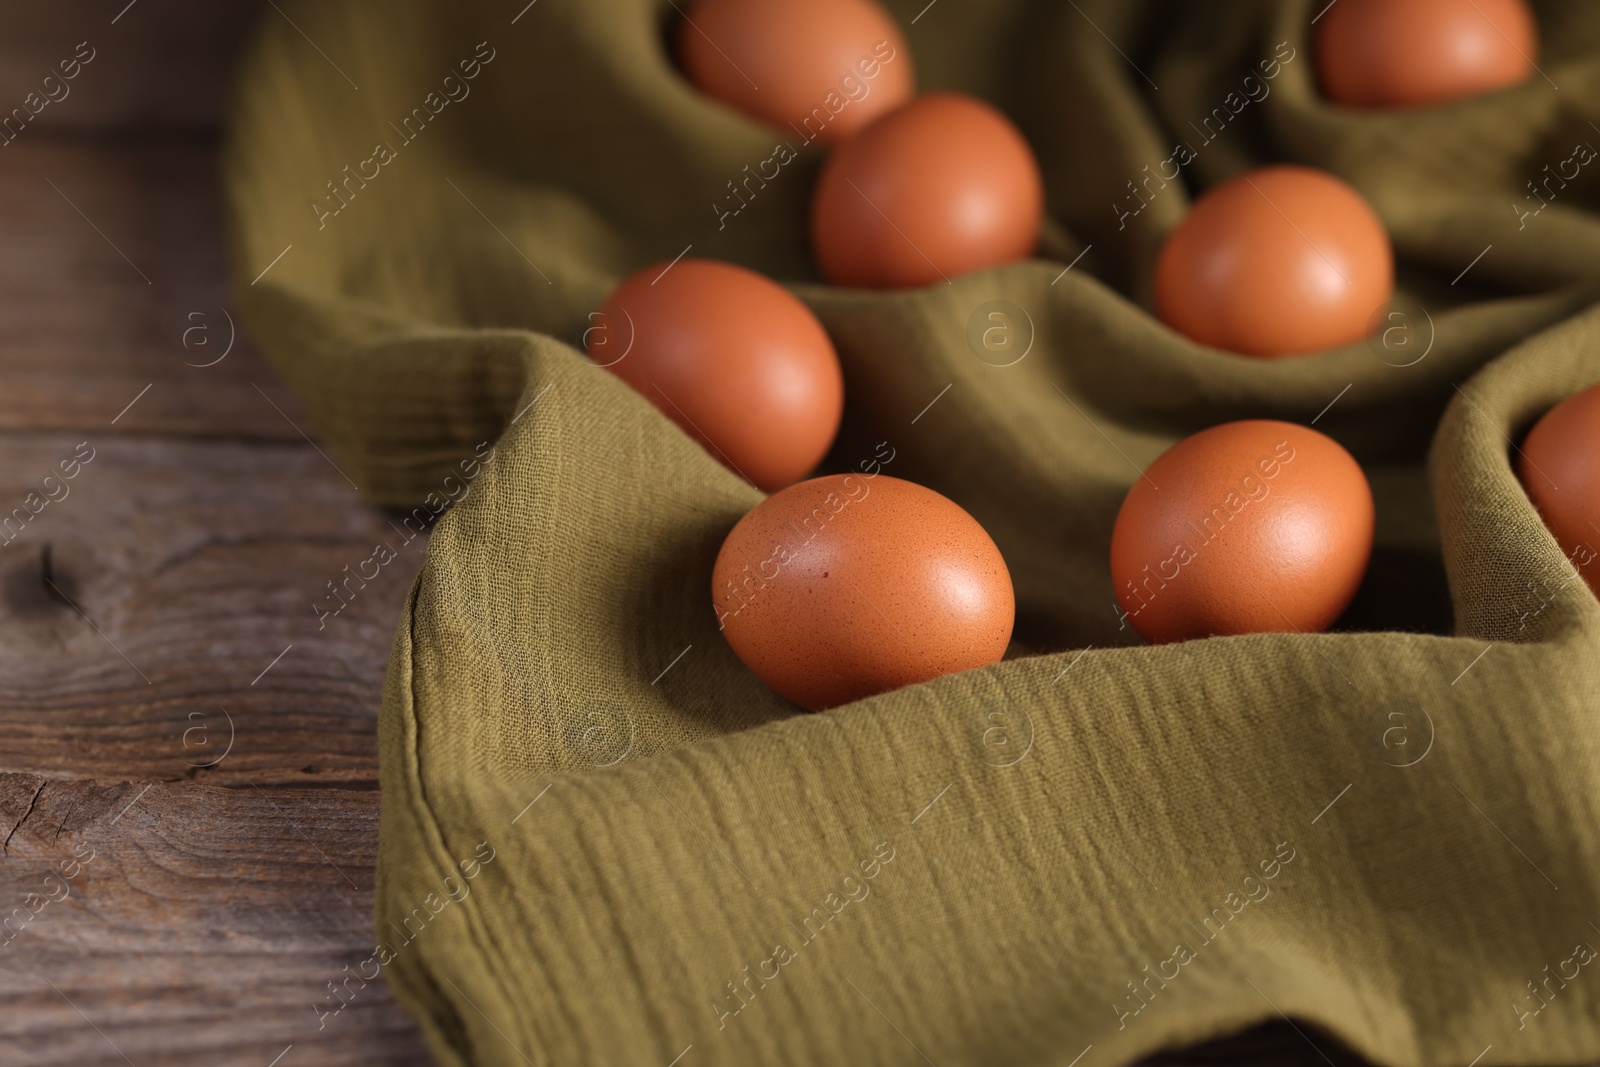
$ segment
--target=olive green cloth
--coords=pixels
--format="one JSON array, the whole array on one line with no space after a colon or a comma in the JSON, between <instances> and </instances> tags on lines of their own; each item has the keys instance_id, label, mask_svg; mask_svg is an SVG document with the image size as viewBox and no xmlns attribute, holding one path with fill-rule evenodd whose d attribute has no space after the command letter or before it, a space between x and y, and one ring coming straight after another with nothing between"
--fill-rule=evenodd
<instances>
[{"instance_id":1,"label":"olive green cloth","mask_svg":"<svg viewBox=\"0 0 1600 1067\"><path fill-rule=\"evenodd\" d=\"M285 2L268 12L242 77L227 162L236 276L250 329L307 406L334 459L372 501L445 514L400 623L381 720L382 829L373 961L418 1018L444 1064L1111 1064L1288 1014L1386 1064L1569 1064L1600 1056L1600 817L1600 604L1572 574L1514 477L1508 444L1555 401L1600 378L1600 165L1574 163L1575 145L1600 142L1600 15L1586 0L1541 3L1542 74L1514 90L1421 112L1355 113L1325 106L1314 91L1307 2L893 2L923 87L981 94L1011 113L1040 154L1051 210L1039 258L911 292L845 292L817 284L805 243L806 208L820 153L702 97L675 73L664 43L675 15L667 0ZM815 715L799 714L745 671L716 630L708 577L721 537L760 496L580 350L591 314L622 275L681 254L735 260L792 285L829 327L846 371L847 425L827 466L910 477L946 493L982 521L1004 553L1018 590L1017 648L1006 662ZM1138 470L1186 433L1245 416L1315 422L1363 461L1378 496L1378 546L1368 583L1337 634L1260 634L1146 648L1116 614L1106 559L1112 518ZM1369 344L1283 362L1246 359L1188 344L1147 313L1151 257L1196 190L1257 163L1290 160L1332 169L1368 195L1394 236L1403 292ZM771 165L780 141L802 151L767 181L729 188ZM1179 141L1190 149L1183 180L1162 180Z\"/></svg>"}]
</instances>

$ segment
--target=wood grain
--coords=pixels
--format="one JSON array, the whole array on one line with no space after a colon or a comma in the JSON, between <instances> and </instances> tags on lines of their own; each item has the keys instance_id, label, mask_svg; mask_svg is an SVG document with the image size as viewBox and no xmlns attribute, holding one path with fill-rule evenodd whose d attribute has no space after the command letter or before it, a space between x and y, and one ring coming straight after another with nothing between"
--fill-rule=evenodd
<instances>
[{"instance_id":1,"label":"wood grain","mask_svg":"<svg viewBox=\"0 0 1600 1067\"><path fill-rule=\"evenodd\" d=\"M5 389L0 391L0 430L72 429L304 442L299 427L312 432L303 410L239 329L225 270L215 142L208 137L81 141L40 136L0 148L0 231L7 241L0 259L0 352L4 352Z\"/></svg>"},{"instance_id":2,"label":"wood grain","mask_svg":"<svg viewBox=\"0 0 1600 1067\"><path fill-rule=\"evenodd\" d=\"M407 543L387 517L358 503L355 492L326 458L309 445L185 440L84 432L80 434L4 434L0 442L0 769L62 775L373 787L376 779L376 719L383 676L400 608L422 559L425 534ZM15 533L50 470L86 446L94 455L71 480L54 481L58 495ZM338 614L319 617L312 605L337 608L330 581L348 598ZM369 562L379 542L392 548L396 557L381 567Z\"/></svg>"},{"instance_id":3,"label":"wood grain","mask_svg":"<svg viewBox=\"0 0 1600 1067\"><path fill-rule=\"evenodd\" d=\"M415 1028L382 982L359 987L338 1014L320 1015L335 1004L326 986L368 957L379 798L376 793L218 788L197 784L62 782L31 775L0 775L0 834L10 834L0 861L0 914L14 923L0 938L0 1001L7 1009L0 1033L0 1062L25 1067L248 1065L264 1067L292 1044L280 1067L431 1063Z\"/></svg>"},{"instance_id":4,"label":"wood grain","mask_svg":"<svg viewBox=\"0 0 1600 1067\"><path fill-rule=\"evenodd\" d=\"M100 132L113 129L213 128L220 123L229 97L234 69L248 29L262 12L278 17L267 4L249 0L202 3L174 0L92 0L69 4L8 5L0 54L0 114L23 104L28 92L38 90L45 75L59 74L59 61L72 57L80 42L87 41L95 56L68 84L64 97L60 88L48 87L60 100L46 104L22 132L22 139L46 132Z\"/></svg>"}]
</instances>

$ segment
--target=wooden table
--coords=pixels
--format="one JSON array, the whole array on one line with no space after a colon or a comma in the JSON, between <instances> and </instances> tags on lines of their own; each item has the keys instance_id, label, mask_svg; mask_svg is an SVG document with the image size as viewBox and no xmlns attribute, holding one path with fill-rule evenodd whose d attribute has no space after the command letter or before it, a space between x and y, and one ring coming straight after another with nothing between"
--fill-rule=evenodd
<instances>
[{"instance_id":1,"label":"wooden table","mask_svg":"<svg viewBox=\"0 0 1600 1067\"><path fill-rule=\"evenodd\" d=\"M71 87L0 152L0 722L0 1064L294 1067L431 1063L419 1033L382 983L368 984L338 1016L318 1019L330 983L368 954L378 817L375 723L395 619L425 547L416 540L342 612L320 626L311 606L388 531L386 516L364 504L313 439L303 410L240 331L225 274L216 152L228 76L256 6L116 1L11 12L0 48L0 104L9 108L85 38L96 54ZM1161 1061L1165 1063L1324 1063L1305 1035L1282 1024ZM1336 1063L1355 1062L1320 1035L1315 1044Z\"/></svg>"},{"instance_id":2,"label":"wooden table","mask_svg":"<svg viewBox=\"0 0 1600 1067\"><path fill-rule=\"evenodd\" d=\"M313 1008L345 966L368 955L378 812L375 725L395 616L423 555L419 539L321 630L311 605L388 530L385 516L365 505L309 438L305 413L241 332L225 275L216 146L228 75L256 6L123 1L11 11L0 53L0 104L9 109L85 39L95 58L0 154L0 495L0 575L0 841L0 1064L271 1064L429 1064L418 1030L379 983L322 1026ZM60 479L58 462L87 455L71 480Z\"/></svg>"}]
</instances>

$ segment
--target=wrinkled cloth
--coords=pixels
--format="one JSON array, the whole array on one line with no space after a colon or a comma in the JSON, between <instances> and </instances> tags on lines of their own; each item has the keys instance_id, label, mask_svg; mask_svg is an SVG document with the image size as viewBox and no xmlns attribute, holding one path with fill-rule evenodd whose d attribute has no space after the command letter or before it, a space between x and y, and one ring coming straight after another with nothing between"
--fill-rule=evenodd
<instances>
[{"instance_id":1,"label":"wrinkled cloth","mask_svg":"<svg viewBox=\"0 0 1600 1067\"><path fill-rule=\"evenodd\" d=\"M1315 91L1308 2L892 2L923 88L972 92L1011 114L1039 153L1049 208L1038 257L915 291L848 292L819 284L806 244L807 203L822 151L707 99L678 76L665 46L674 6L650 0L287 2L266 14L240 80L225 165L234 273L249 330L304 402L333 457L368 499L438 523L399 625L380 721L382 821L372 959L422 1026L444 1064L1114 1064L1288 1014L1385 1065L1554 1064L1600 1059L1600 728L1600 611L1513 476L1511 445L1552 404L1600 378L1600 167L1575 162L1600 135L1600 14L1580 0L1540 3L1541 73L1510 91L1420 111L1358 112L1327 106ZM982 521L1006 557L1018 595L1016 641L1006 661L810 716L764 689L717 633L709 577L720 539L761 496L581 351L591 314L626 273L683 254L734 261L788 284L828 326L846 372L846 422L825 470L875 469L937 488ZM1377 498L1377 545L1367 583L1333 634L1261 634L1145 648L1117 610L1106 557L1115 510L1142 468L1183 435L1239 417L1314 422L1362 461ZM1149 280L1157 247L1199 191L1252 166L1285 160L1330 169L1370 199L1396 244L1399 291L1365 344L1281 362L1244 358L1188 343L1150 315Z\"/></svg>"}]
</instances>

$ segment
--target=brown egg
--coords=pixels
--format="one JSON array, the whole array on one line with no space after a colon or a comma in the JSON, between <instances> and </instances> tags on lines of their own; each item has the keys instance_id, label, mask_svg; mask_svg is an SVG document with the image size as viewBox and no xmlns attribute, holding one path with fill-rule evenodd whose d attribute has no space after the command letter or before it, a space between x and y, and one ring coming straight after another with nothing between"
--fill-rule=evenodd
<instances>
[{"instance_id":1,"label":"brown egg","mask_svg":"<svg viewBox=\"0 0 1600 1067\"><path fill-rule=\"evenodd\" d=\"M1217 186L1199 198L1164 243L1155 270L1155 305L1160 320L1193 340L1216 348L1261 357L1300 355L1354 343L1368 334L1370 317L1392 297L1393 257L1387 233L1371 207L1353 188L1329 173L1298 166L1272 166L1250 171Z\"/></svg>"},{"instance_id":2,"label":"brown egg","mask_svg":"<svg viewBox=\"0 0 1600 1067\"><path fill-rule=\"evenodd\" d=\"M888 115L833 152L820 175L812 204L811 233L814 252L822 275L834 285L874 288L918 287L1030 256L1036 244L1043 218L1043 186L1037 162L1022 135L1006 117L982 101L951 93L930 93Z\"/></svg>"},{"instance_id":3,"label":"brown egg","mask_svg":"<svg viewBox=\"0 0 1600 1067\"><path fill-rule=\"evenodd\" d=\"M1359 465L1338 443L1308 427L1279 421L1253 420L1222 424L1183 439L1158 458L1128 492L1113 528L1110 564L1118 600L1135 630L1153 644L1217 635L1323 630L1336 620L1353 597L1365 573L1373 544L1375 513L1371 491Z\"/></svg>"},{"instance_id":4,"label":"brown egg","mask_svg":"<svg viewBox=\"0 0 1600 1067\"><path fill-rule=\"evenodd\" d=\"M1522 83L1534 75L1539 49L1536 24L1526 0L1337 0L1317 22L1314 56L1322 91L1330 101L1354 107L1388 108L1431 105L1494 91Z\"/></svg>"},{"instance_id":5,"label":"brown egg","mask_svg":"<svg viewBox=\"0 0 1600 1067\"><path fill-rule=\"evenodd\" d=\"M1518 454L1517 469L1522 484L1564 552L1595 593L1600 596L1600 496L1600 384L1569 397L1544 415L1529 433Z\"/></svg>"},{"instance_id":6,"label":"brown egg","mask_svg":"<svg viewBox=\"0 0 1600 1067\"><path fill-rule=\"evenodd\" d=\"M960 507L931 489L883 475L846 474L821 477L794 485L768 498L742 518L727 537L714 566L711 597L724 635L739 658L774 691L809 710L823 710L906 685L997 662L1006 650L1014 619L1014 594L1006 564L984 529Z\"/></svg>"},{"instance_id":7,"label":"brown egg","mask_svg":"<svg viewBox=\"0 0 1600 1067\"><path fill-rule=\"evenodd\" d=\"M628 383L714 455L762 490L775 490L809 473L826 453L838 429L843 409L843 380L836 354L824 327L803 303L777 284L756 273L718 261L688 259L673 264L657 263L627 278L613 291L584 338L590 356Z\"/></svg>"},{"instance_id":8,"label":"brown egg","mask_svg":"<svg viewBox=\"0 0 1600 1067\"><path fill-rule=\"evenodd\" d=\"M689 80L708 95L802 140L836 144L914 95L914 73L910 52L894 19L873 0L701 0L689 8L676 36L679 61Z\"/></svg>"}]
</instances>

